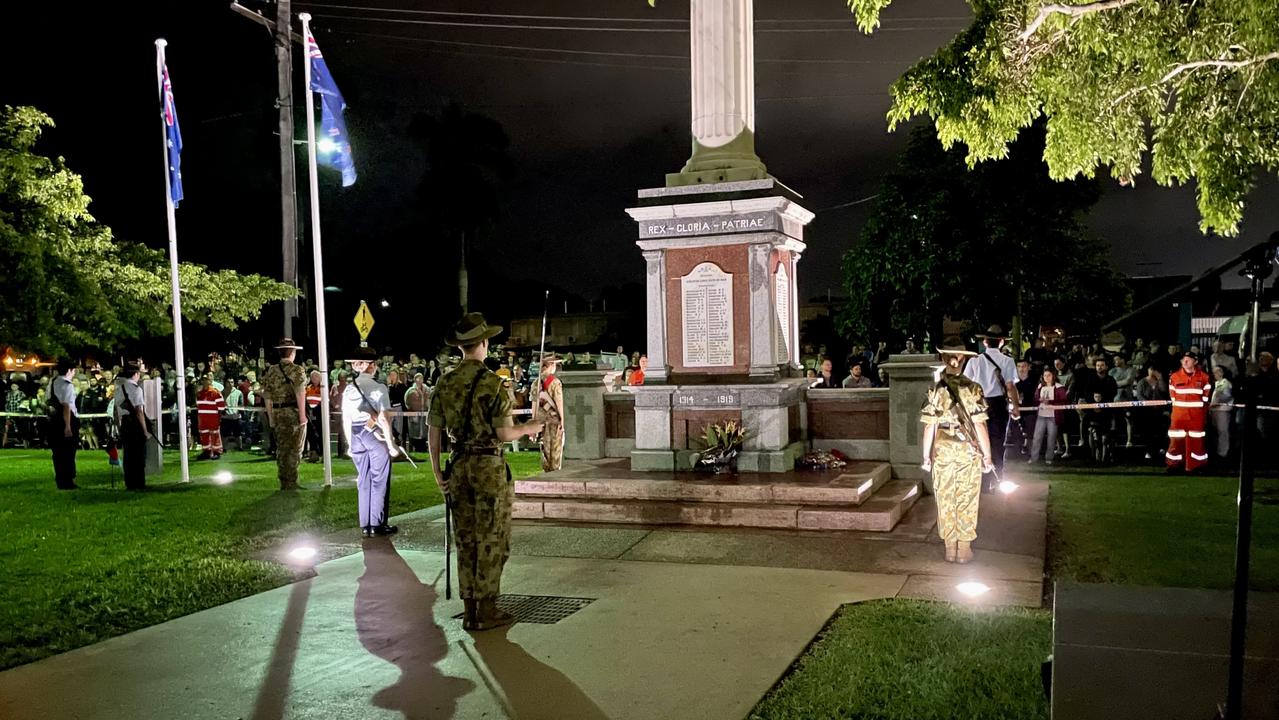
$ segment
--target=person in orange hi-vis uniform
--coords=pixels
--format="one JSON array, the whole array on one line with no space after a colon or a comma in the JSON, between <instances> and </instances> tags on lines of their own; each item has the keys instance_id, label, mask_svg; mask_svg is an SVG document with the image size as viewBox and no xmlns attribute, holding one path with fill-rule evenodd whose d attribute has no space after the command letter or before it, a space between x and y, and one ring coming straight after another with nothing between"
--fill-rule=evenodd
<instances>
[{"instance_id":1,"label":"person in orange hi-vis uniform","mask_svg":"<svg viewBox=\"0 0 1279 720\"><path fill-rule=\"evenodd\" d=\"M198 426L202 449L200 459L218 459L223 451L220 428L222 411L227 407L223 395L213 387L211 377L205 375L201 382L201 388L196 396L198 416Z\"/></svg>"},{"instance_id":2,"label":"person in orange hi-vis uniform","mask_svg":"<svg viewBox=\"0 0 1279 720\"><path fill-rule=\"evenodd\" d=\"M1206 427L1212 391L1212 381L1208 374L1197 367L1197 356L1192 352L1184 352L1180 358L1181 368L1170 375L1168 383L1169 394L1173 403L1170 426L1168 431L1169 445L1165 456L1168 472L1177 472L1183 469L1192 473L1208 463L1208 455L1205 446Z\"/></svg>"}]
</instances>

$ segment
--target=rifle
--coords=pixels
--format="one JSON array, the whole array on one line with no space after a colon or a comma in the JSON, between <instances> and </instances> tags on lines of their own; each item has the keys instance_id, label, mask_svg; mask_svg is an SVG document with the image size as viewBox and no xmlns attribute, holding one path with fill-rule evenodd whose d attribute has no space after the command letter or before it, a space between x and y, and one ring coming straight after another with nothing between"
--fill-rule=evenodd
<instances>
[{"instance_id":1,"label":"rifle","mask_svg":"<svg viewBox=\"0 0 1279 720\"><path fill-rule=\"evenodd\" d=\"M957 389L951 384L946 381L944 376L938 381L946 385L956 411L957 418L968 443L980 457L984 459L985 454L980 444L975 424L959 396Z\"/></svg>"}]
</instances>

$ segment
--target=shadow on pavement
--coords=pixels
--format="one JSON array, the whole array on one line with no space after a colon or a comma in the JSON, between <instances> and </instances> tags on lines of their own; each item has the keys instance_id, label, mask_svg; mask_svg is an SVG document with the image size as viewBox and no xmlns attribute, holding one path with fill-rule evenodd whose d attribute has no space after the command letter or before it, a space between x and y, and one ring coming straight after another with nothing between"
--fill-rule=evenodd
<instances>
[{"instance_id":1,"label":"shadow on pavement","mask_svg":"<svg viewBox=\"0 0 1279 720\"><path fill-rule=\"evenodd\" d=\"M363 543L365 571L359 579L354 610L356 627L360 643L370 653L396 666L401 671L397 682L376 692L371 699L373 705L401 713L406 720L448 718L454 715L458 700L472 691L475 685L471 680L444 675L436 666L449 652L448 640L442 628L434 623L434 608L439 596L432 586L423 584L388 540L374 539Z\"/></svg>"},{"instance_id":2,"label":"shadow on pavement","mask_svg":"<svg viewBox=\"0 0 1279 720\"><path fill-rule=\"evenodd\" d=\"M473 644L498 686L497 690L505 695L509 711L520 720L561 720L571 718L575 720L607 720L608 715L568 677L556 669L536 659L516 643L507 638L509 627L473 634Z\"/></svg>"},{"instance_id":3,"label":"shadow on pavement","mask_svg":"<svg viewBox=\"0 0 1279 720\"><path fill-rule=\"evenodd\" d=\"M266 675L256 697L251 720L278 720L284 717L305 614L311 587L311 580L305 580L292 584L286 609L267 670Z\"/></svg>"}]
</instances>

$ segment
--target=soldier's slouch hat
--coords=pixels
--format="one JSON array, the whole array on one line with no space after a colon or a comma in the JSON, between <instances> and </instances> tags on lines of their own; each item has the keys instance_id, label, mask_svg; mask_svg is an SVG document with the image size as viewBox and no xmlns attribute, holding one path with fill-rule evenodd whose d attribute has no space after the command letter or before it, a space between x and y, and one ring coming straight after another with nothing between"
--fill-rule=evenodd
<instances>
[{"instance_id":1,"label":"soldier's slouch hat","mask_svg":"<svg viewBox=\"0 0 1279 720\"><path fill-rule=\"evenodd\" d=\"M969 356L975 356L979 354L968 348L965 342L959 336L946 336L937 351L941 354L945 354Z\"/></svg>"},{"instance_id":2,"label":"soldier's slouch hat","mask_svg":"<svg viewBox=\"0 0 1279 720\"><path fill-rule=\"evenodd\" d=\"M365 346L355 348L344 355L343 360L348 362L363 361L376 362L378 359L378 354L374 348Z\"/></svg>"},{"instance_id":3,"label":"soldier's slouch hat","mask_svg":"<svg viewBox=\"0 0 1279 720\"><path fill-rule=\"evenodd\" d=\"M459 347L473 345L500 334L503 330L501 326L489 325L482 314L477 312L465 314L454 326L451 335L445 339L447 344Z\"/></svg>"},{"instance_id":4,"label":"soldier's slouch hat","mask_svg":"<svg viewBox=\"0 0 1279 720\"><path fill-rule=\"evenodd\" d=\"M303 349L302 346L296 344L291 337L282 337L274 348L278 350L286 350L290 349L297 350Z\"/></svg>"}]
</instances>

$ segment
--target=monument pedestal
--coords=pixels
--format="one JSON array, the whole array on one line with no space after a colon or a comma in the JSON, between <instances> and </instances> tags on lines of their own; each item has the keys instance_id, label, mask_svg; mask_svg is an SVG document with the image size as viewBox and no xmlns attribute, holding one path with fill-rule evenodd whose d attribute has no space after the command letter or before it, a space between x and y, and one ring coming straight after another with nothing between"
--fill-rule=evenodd
<instances>
[{"instance_id":1,"label":"monument pedestal","mask_svg":"<svg viewBox=\"0 0 1279 720\"><path fill-rule=\"evenodd\" d=\"M700 450L699 440L707 425L731 420L746 428L748 435L736 462L740 472L782 473L793 470L795 459L805 452L804 380L789 379L767 384L687 385L671 386L645 385L635 390L636 429L635 448L631 454L631 468L636 471L680 471L692 469L696 453Z\"/></svg>"},{"instance_id":2,"label":"monument pedestal","mask_svg":"<svg viewBox=\"0 0 1279 720\"><path fill-rule=\"evenodd\" d=\"M647 263L647 317L648 365L644 385L636 395L636 442L632 457L634 470L670 470L691 467L691 455L706 424L736 419L748 430L748 438L737 464L742 471L783 472L791 469L796 455L802 451L803 381L799 380L797 264L806 247L802 240L803 228L814 216L798 204L795 194L773 178L639 190L640 206L626 211L638 222L639 245Z\"/></svg>"},{"instance_id":3,"label":"monument pedestal","mask_svg":"<svg viewBox=\"0 0 1279 720\"><path fill-rule=\"evenodd\" d=\"M890 443L889 452L894 477L931 483L929 474L922 469L922 425L920 421L920 412L929 390L936 381L936 373L941 364L940 357L931 354L893 355L881 366L887 371L890 381L889 408Z\"/></svg>"}]
</instances>

